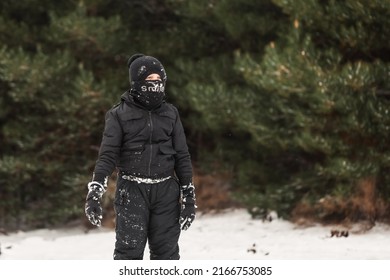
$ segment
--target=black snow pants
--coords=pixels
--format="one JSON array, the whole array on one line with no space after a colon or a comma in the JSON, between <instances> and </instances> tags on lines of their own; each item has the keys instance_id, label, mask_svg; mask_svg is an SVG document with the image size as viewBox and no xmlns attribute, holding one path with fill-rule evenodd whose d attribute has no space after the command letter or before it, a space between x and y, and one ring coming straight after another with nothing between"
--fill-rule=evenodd
<instances>
[{"instance_id":1,"label":"black snow pants","mask_svg":"<svg viewBox=\"0 0 390 280\"><path fill-rule=\"evenodd\" d=\"M116 238L114 254L114 259L143 259L144 251L147 241L148 241L150 253L150 259L178 260L180 258L178 242L180 234L179 216L180 214L180 204L179 202L180 190L179 184L176 179L171 178L159 183L150 184L140 183L123 179L119 177L118 179L115 200L116 222Z\"/></svg>"}]
</instances>

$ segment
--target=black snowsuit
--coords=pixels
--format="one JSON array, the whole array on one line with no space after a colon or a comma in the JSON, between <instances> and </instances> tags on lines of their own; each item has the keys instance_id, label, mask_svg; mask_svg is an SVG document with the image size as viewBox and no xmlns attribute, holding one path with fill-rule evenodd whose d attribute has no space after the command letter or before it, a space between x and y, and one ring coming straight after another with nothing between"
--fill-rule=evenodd
<instances>
[{"instance_id":1,"label":"black snowsuit","mask_svg":"<svg viewBox=\"0 0 390 280\"><path fill-rule=\"evenodd\" d=\"M189 184L192 179L192 166L184 132L177 109L171 104L164 102L159 107L149 111L134 102L133 98L127 92L122 95L121 102L106 113L106 122L98 159L94 172L94 180L101 181L112 173L115 167L119 169L115 200L116 220L116 239L114 255L114 259L142 259L146 241L148 240L151 259L179 259L179 252L178 241L180 233L180 226L178 221L180 213L180 186ZM127 174L139 178L161 179L171 176L171 178L157 183L142 183L125 179Z\"/></svg>"}]
</instances>

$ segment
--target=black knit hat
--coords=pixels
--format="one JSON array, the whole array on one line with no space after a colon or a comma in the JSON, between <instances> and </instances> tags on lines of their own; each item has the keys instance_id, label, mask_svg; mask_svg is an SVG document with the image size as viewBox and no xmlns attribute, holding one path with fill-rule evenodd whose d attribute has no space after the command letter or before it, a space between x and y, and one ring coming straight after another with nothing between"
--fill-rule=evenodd
<instances>
[{"instance_id":1,"label":"black knit hat","mask_svg":"<svg viewBox=\"0 0 390 280\"><path fill-rule=\"evenodd\" d=\"M155 58L151 56L146 56L142 54L136 54L132 56L128 61L127 65L129 69L129 81L132 86L132 82L145 80L149 75L154 73L159 74L164 84L167 78L165 70L163 66L160 61Z\"/></svg>"}]
</instances>

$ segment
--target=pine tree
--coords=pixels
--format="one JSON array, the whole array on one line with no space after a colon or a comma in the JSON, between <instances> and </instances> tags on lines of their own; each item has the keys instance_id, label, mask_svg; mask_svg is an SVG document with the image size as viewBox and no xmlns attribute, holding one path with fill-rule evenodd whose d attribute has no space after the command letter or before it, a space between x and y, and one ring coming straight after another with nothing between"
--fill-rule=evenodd
<instances>
[{"instance_id":1,"label":"pine tree","mask_svg":"<svg viewBox=\"0 0 390 280\"><path fill-rule=\"evenodd\" d=\"M342 3L335 1L275 1L291 18L291 29L281 40L270 43L262 60L258 61L251 55L237 54L237 68L258 91L253 97L253 103L261 109L256 113L251 109L241 120L259 146L270 150L261 149L270 162L274 162L272 175L262 192L255 192L258 197L254 205L278 208L280 212L287 214L298 205L311 205L312 213L323 219L367 219L384 218L389 198L389 183L387 173L389 166L388 132L390 128L389 101L384 94L389 88L388 26L389 6L382 1L346 1Z\"/></svg>"},{"instance_id":2,"label":"pine tree","mask_svg":"<svg viewBox=\"0 0 390 280\"><path fill-rule=\"evenodd\" d=\"M86 184L90 179L97 155L104 123L105 112L114 104L118 102L121 95L129 87L126 61L132 54L139 52L155 56L161 59L169 72L178 54L188 53L190 41L177 45L187 27L175 28L180 16L171 1L108 1L98 0L76 1L11 1L5 0L0 3L0 137L1 141L0 176L0 227L17 228L25 227L29 228L62 223L69 219L83 215ZM180 77L173 79L180 85Z\"/></svg>"},{"instance_id":3,"label":"pine tree","mask_svg":"<svg viewBox=\"0 0 390 280\"><path fill-rule=\"evenodd\" d=\"M261 57L268 42L276 39L285 26L288 18L270 1L205 1L170 1L175 2L178 15L183 15L178 23L178 34L186 36L181 40L186 40L184 49L178 48L178 57L174 59L174 64L170 69L173 73L175 79L171 82L170 93L178 104L185 109L184 116L184 123L188 130L190 145L201 168L206 171L220 166L229 172L238 168L237 163L243 161L242 154L251 154L255 146L242 145L238 148L237 143L247 142L248 133L240 127L237 108L247 109L251 94L251 89L243 78L241 73L235 69L235 53L239 50Z\"/></svg>"},{"instance_id":4,"label":"pine tree","mask_svg":"<svg viewBox=\"0 0 390 280\"><path fill-rule=\"evenodd\" d=\"M104 122L104 114L128 87L126 63L128 57L137 52L156 56L162 61L168 73L167 99L179 107L195 165L206 171L228 171L232 178L238 198L248 205L254 215L273 209L286 216L305 207L318 217L344 217L370 219L384 217L389 203L389 159L388 154L389 106L389 2L361 0L335 1L248 0L194 1L169 0L119 1L88 0L84 1L15 1L5 0L0 3L0 194L0 227L36 227L59 223L82 215L86 183L90 177L96 158Z\"/></svg>"},{"instance_id":5,"label":"pine tree","mask_svg":"<svg viewBox=\"0 0 390 280\"><path fill-rule=\"evenodd\" d=\"M105 69L108 59L113 65L113 49L121 28L119 18L114 16L108 18L88 16L87 8L82 4L73 6L66 1L52 5L50 0L44 3L37 1L3 1L1 5L1 18L3 31L1 35L2 47L0 51L0 80L1 86L0 107L1 146L0 171L1 217L0 226L6 226L10 228L31 227L39 227L63 222L80 215L82 211L86 183L90 177L96 155L103 125L105 111L112 106L114 93L119 94L121 85L113 69Z\"/></svg>"}]
</instances>

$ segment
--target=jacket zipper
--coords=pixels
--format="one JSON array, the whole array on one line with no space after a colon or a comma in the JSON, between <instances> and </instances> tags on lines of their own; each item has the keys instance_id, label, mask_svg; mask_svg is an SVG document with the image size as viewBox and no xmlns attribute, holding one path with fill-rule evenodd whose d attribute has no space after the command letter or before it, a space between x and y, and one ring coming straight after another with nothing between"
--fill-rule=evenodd
<instances>
[{"instance_id":1,"label":"jacket zipper","mask_svg":"<svg viewBox=\"0 0 390 280\"><path fill-rule=\"evenodd\" d=\"M148 170L148 175L151 176L151 168L152 158L153 150L152 141L153 125L151 111L149 111L150 130L150 137L149 141L151 149L150 147L150 156Z\"/></svg>"}]
</instances>

